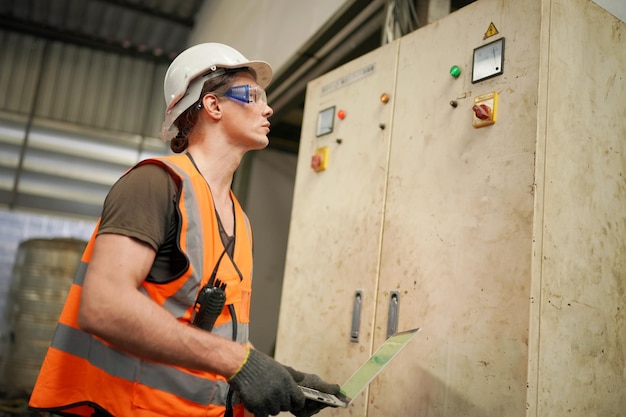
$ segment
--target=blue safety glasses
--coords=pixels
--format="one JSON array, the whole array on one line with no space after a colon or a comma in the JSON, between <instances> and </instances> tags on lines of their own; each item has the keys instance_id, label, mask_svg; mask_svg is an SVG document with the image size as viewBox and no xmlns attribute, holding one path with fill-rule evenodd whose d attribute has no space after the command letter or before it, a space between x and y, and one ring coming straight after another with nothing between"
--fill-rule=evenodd
<instances>
[{"instance_id":1,"label":"blue safety glasses","mask_svg":"<svg viewBox=\"0 0 626 417\"><path fill-rule=\"evenodd\" d=\"M257 103L261 102L267 104L267 98L266 93L264 89L258 86L254 85L239 85L232 87L226 91L225 96L232 99L245 103Z\"/></svg>"}]
</instances>

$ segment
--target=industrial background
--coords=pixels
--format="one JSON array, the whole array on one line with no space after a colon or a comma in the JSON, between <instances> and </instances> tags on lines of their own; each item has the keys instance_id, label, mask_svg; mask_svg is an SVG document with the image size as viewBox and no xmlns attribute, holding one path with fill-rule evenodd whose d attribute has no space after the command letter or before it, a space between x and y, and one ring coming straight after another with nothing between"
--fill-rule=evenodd
<instances>
[{"instance_id":1,"label":"industrial background","mask_svg":"<svg viewBox=\"0 0 626 417\"><path fill-rule=\"evenodd\" d=\"M255 224L256 260L255 264L257 324L252 333L258 348L270 353L273 348L296 162L307 81L418 27L426 22L429 14L438 18L471 2L466 1L420 2L398 2L393 8L384 1L324 1L314 2L283 0L253 1L149 0L137 1L71 0L36 1L4 0L0 2L0 171L0 215L2 239L0 251L0 307L4 307L18 244L32 237L71 237L88 239L109 187L126 169L145 157L167 154L168 148L158 137L165 107L161 83L170 61L189 45L210 41L221 42L234 46L250 59L264 59L273 65L275 76L267 94L274 111L268 152L251 154L240 169L234 188Z\"/></svg>"},{"instance_id":2,"label":"industrial background","mask_svg":"<svg viewBox=\"0 0 626 417\"><path fill-rule=\"evenodd\" d=\"M316 2L285 0L0 0L0 236L0 310L2 317L0 361L3 386L27 390L37 373L38 359L55 319L47 316L63 301L65 285L69 286L73 273L65 264L72 264L92 231L108 189L126 169L145 157L168 154L168 147L158 139L164 108L162 81L170 61L189 45L210 41L227 43L241 51L247 58L270 61L274 69L274 80L267 90L270 105L274 108L269 149L247 156L236 176L233 188L250 216L255 232L255 279L251 334L256 347L272 355L276 350L279 315L292 311L288 304L280 313L284 275L294 274L285 258L293 243L289 242L290 227L296 242L317 239L291 224L297 170L308 164L315 147L300 153L308 83L400 40L420 29L454 21L456 27L472 26L461 14L466 7L510 13L508 20L525 19L526 8L508 8L509 1L473 0L321 0ZM626 5L622 0L576 0L576 4L589 3L615 20L616 32L623 36ZM15 328L32 338L16 347ZM624 120L618 121L615 128L624 143ZM286 346L281 351L285 359L299 359ZM557 0L528 0L546 8ZM416 62L424 54L423 66L429 66L428 54L416 50ZM439 415L452 415L453 408L444 409ZM437 37L429 41L437 49ZM530 7L529 18L535 18Z\"/></svg>"}]
</instances>

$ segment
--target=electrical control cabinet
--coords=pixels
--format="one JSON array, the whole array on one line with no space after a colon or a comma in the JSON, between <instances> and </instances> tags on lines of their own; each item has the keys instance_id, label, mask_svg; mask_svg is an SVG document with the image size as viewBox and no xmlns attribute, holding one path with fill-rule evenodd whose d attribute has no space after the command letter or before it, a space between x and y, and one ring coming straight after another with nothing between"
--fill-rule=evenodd
<instances>
[{"instance_id":1,"label":"electrical control cabinet","mask_svg":"<svg viewBox=\"0 0 626 417\"><path fill-rule=\"evenodd\" d=\"M277 356L289 359L295 365L343 380L370 356L374 324L376 289L379 273L379 260L390 141L393 100L381 102L381 94L391 94L394 88L398 43L375 51L342 67L342 71L313 81L308 85L306 101L307 114L303 120L302 130L307 137L300 144L286 264L286 282L283 288L282 300L292 300L281 305L281 331L277 345ZM362 306L359 316L360 322L353 337L359 342L351 342L351 319L355 301ZM320 120L327 120L329 110L333 106L331 116L334 120L331 133L318 129ZM316 170L314 160L325 147L326 169ZM352 405L365 415L365 403L361 401ZM339 120L337 113L343 110L344 118ZM357 292L360 288L364 290L360 299ZM285 342L293 337L293 343Z\"/></svg>"},{"instance_id":2,"label":"electrical control cabinet","mask_svg":"<svg viewBox=\"0 0 626 417\"><path fill-rule=\"evenodd\" d=\"M626 407L626 375L624 371L624 278L626 274L626 129L624 125L626 82L621 75L626 65L625 24L587 0L481 0L311 81L308 85L297 170L276 350L277 361L342 384L391 332L421 327L422 331L348 408L323 410L327 416L385 416L500 417L586 415L618 416ZM497 74L473 81L473 55L477 47L506 38L506 49L499 49Z\"/></svg>"}]
</instances>

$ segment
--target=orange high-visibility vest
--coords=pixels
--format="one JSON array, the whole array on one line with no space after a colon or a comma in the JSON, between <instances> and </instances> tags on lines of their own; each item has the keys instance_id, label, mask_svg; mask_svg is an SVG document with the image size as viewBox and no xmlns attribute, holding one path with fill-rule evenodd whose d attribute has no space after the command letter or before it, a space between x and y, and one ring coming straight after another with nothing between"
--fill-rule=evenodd
<instances>
[{"instance_id":1,"label":"orange high-visibility vest","mask_svg":"<svg viewBox=\"0 0 626 417\"><path fill-rule=\"evenodd\" d=\"M116 417L199 416L223 416L227 402L233 403L234 416L243 416L243 407L236 393L230 392L230 387L223 376L143 360L118 349L101 339L80 330L77 321L82 285L91 258L98 225L86 248L33 391L28 405L33 409L52 412L59 411L82 416L91 416L94 410L104 410ZM180 194L177 208L180 214L178 245L190 263L183 275L166 283L143 282L140 291L155 301L180 321L188 323L192 316L193 306L199 290L208 280L224 250L210 188L186 154L146 160L138 164L152 163L164 166L179 184ZM235 242L233 259L225 255L219 264L217 277L226 284L226 305L217 320L212 332L243 344L248 341L249 310L252 274L252 236L248 220L232 191L235 215Z\"/></svg>"}]
</instances>

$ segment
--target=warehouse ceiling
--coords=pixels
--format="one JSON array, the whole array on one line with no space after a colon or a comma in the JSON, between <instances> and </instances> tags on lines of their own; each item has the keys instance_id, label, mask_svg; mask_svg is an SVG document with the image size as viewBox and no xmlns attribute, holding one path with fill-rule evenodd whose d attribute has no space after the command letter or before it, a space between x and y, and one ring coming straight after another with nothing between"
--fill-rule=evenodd
<instances>
[{"instance_id":1,"label":"warehouse ceiling","mask_svg":"<svg viewBox=\"0 0 626 417\"><path fill-rule=\"evenodd\" d=\"M163 143L157 139L164 103L157 99L163 74L171 60L187 47L199 13L205 0L0 0L0 44L4 59L0 81L3 93L0 97L3 120L0 130L0 206L33 208L85 215L97 215L103 196L123 170L141 158L168 151ZM449 7L450 13L474 0L351 0L326 22L275 74L268 91L268 98L274 110L269 147L284 152L298 154L306 88L308 82L398 37L417 29L428 20L429 5Z\"/></svg>"},{"instance_id":2,"label":"warehouse ceiling","mask_svg":"<svg viewBox=\"0 0 626 417\"><path fill-rule=\"evenodd\" d=\"M0 27L29 35L123 55L128 55L167 64L187 46L187 42L196 22L195 17L206 0L0 0ZM297 154L299 140L306 83L310 80L380 46L383 41L382 35L389 4L394 3L396 10L396 22L404 26L399 29L404 34L416 29L424 22L430 0L355 0L310 40L305 51L291 60L289 65L276 75L268 91L275 112L272 120L271 147ZM451 0L450 12L474 1Z\"/></svg>"},{"instance_id":3,"label":"warehouse ceiling","mask_svg":"<svg viewBox=\"0 0 626 417\"><path fill-rule=\"evenodd\" d=\"M195 24L195 17L202 6L203 0L0 0L0 28L54 41L63 42L122 55L128 55L167 64L179 53L187 47L187 42ZM341 15L334 18L321 34L310 40L308 48L302 56L295 57L282 73L276 74L268 93L271 99L280 92L280 102L276 105L272 102L275 112L272 120L271 147L297 154L306 82L318 75L380 46L380 37L385 0L357 0ZM320 56L320 51L330 43L334 45L344 44L343 49L332 48ZM313 73L309 73L310 58L315 56ZM289 76L298 71L298 78Z\"/></svg>"},{"instance_id":4,"label":"warehouse ceiling","mask_svg":"<svg viewBox=\"0 0 626 417\"><path fill-rule=\"evenodd\" d=\"M0 0L0 27L52 40L66 42L117 53L142 57L146 59L168 62L186 47L186 43L194 24L194 19L204 0L16 0Z\"/></svg>"}]
</instances>

